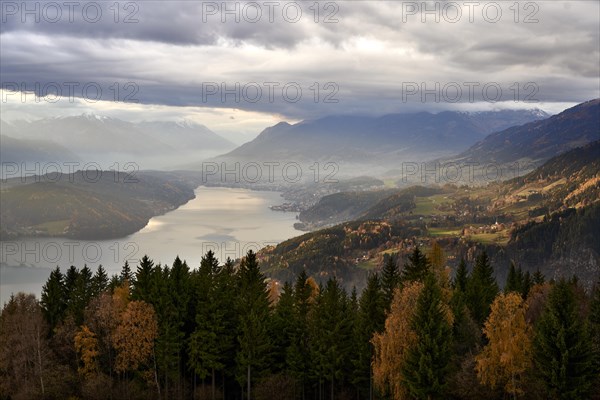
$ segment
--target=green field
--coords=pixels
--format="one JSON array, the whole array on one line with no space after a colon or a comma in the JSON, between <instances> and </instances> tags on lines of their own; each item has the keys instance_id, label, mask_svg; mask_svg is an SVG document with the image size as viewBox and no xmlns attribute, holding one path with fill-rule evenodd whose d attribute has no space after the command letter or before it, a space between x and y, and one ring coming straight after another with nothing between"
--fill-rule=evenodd
<instances>
[{"instance_id":1,"label":"green field","mask_svg":"<svg viewBox=\"0 0 600 400\"><path fill-rule=\"evenodd\" d=\"M59 235L63 233L65 229L69 226L70 219L64 219L66 220L51 221L43 223L33 226L34 229L38 231L43 231L50 235Z\"/></svg>"},{"instance_id":2,"label":"green field","mask_svg":"<svg viewBox=\"0 0 600 400\"><path fill-rule=\"evenodd\" d=\"M509 240L509 236L504 232L500 232L498 233L489 233L475 234L470 236L470 239L476 242L479 242L483 244L491 244L506 245Z\"/></svg>"},{"instance_id":3,"label":"green field","mask_svg":"<svg viewBox=\"0 0 600 400\"><path fill-rule=\"evenodd\" d=\"M416 205L415 209L413 211L414 214L419 215L445 215L452 214L452 211L444 211L437 209L441 204L446 206L452 204L454 200L443 194L439 194L427 197L416 197L415 201Z\"/></svg>"},{"instance_id":4,"label":"green field","mask_svg":"<svg viewBox=\"0 0 600 400\"><path fill-rule=\"evenodd\" d=\"M430 236L434 237L453 236L460 236L462 231L462 229L449 228L428 228L428 232Z\"/></svg>"}]
</instances>

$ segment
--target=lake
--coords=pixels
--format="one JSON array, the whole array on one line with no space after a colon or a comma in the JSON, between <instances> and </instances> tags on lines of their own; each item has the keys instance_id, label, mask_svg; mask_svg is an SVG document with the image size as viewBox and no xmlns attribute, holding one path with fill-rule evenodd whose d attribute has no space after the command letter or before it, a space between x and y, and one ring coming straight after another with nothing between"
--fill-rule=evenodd
<instances>
[{"instance_id":1,"label":"lake","mask_svg":"<svg viewBox=\"0 0 600 400\"><path fill-rule=\"evenodd\" d=\"M4 304L13 292L23 291L33 293L38 297L50 271L58 265L64 272L71 264L81 268L85 263L94 271L101 263L110 275L120 271L123 264L128 261L134 271L139 259L146 254L156 263L171 264L177 255L186 260L191 269L198 267L202 256L211 249L222 262L228 257L239 258L250 249L257 250L265 246L278 243L302 233L293 228L297 214L271 211L268 206L282 203L280 193L227 188L200 187L195 190L196 198L175 210L163 215L152 218L144 229L122 239L94 241L48 238L38 238L0 242L0 304Z\"/></svg>"}]
</instances>

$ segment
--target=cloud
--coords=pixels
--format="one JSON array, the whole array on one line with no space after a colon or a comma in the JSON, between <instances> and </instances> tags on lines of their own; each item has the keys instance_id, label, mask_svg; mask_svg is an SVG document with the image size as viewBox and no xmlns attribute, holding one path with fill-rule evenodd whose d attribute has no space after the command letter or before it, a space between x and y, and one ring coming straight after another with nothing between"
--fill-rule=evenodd
<instances>
[{"instance_id":1,"label":"cloud","mask_svg":"<svg viewBox=\"0 0 600 400\"><path fill-rule=\"evenodd\" d=\"M102 8L102 18L93 24L74 11L72 23L63 18L55 23L47 22L54 17L40 2L40 23L34 23L30 14L23 24L22 10L7 9L4 1L0 39L2 85L17 84L31 91L53 82L64 88L66 83L76 82L79 88L101 86L103 101L138 100L139 104L228 110L235 109L293 119L313 118L321 115L353 113L372 114L408 111L477 108L486 109L501 101L504 106L535 107L580 102L599 96L599 5L596 1L519 3L519 16L508 2L483 2L474 10L470 21L466 3L456 2L462 14L458 22L445 3L427 2L427 10L438 10L436 14L422 12L423 2L350 1L323 3L278 2L271 16L264 2L228 2L227 6L234 14L223 14L220 2L150 2L121 3L117 23L111 2L97 2ZM247 21L256 17L252 3L261 6L261 18L255 23ZM497 22L492 22L494 7L500 7L502 14ZM294 23L294 14L299 4L303 15ZM123 23L128 13L139 22ZM73 95L85 98L86 93L76 89ZM538 23L525 23L526 17L537 19ZM298 87L303 95L297 98Z\"/></svg>"}]
</instances>

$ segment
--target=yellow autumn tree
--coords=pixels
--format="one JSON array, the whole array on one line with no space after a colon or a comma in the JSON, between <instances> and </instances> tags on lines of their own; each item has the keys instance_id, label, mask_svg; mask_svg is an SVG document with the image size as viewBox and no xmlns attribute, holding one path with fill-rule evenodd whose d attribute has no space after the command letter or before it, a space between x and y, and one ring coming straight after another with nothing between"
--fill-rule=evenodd
<instances>
[{"instance_id":1,"label":"yellow autumn tree","mask_svg":"<svg viewBox=\"0 0 600 400\"><path fill-rule=\"evenodd\" d=\"M75 335L74 340L75 344L75 348L79 356L81 363L78 368L78 372L82 375L87 377L97 372L98 368L98 357L100 353L98 346L98 340L95 333L91 331L87 325L82 325L79 331Z\"/></svg>"},{"instance_id":2,"label":"yellow autumn tree","mask_svg":"<svg viewBox=\"0 0 600 400\"><path fill-rule=\"evenodd\" d=\"M314 304L319 293L319 286L318 284L313 277L308 277L306 280L307 285L310 286L311 290L309 300L310 304Z\"/></svg>"},{"instance_id":3,"label":"yellow autumn tree","mask_svg":"<svg viewBox=\"0 0 600 400\"><path fill-rule=\"evenodd\" d=\"M132 371L137 371L141 366L147 365L153 353L154 346L154 342L158 334L158 326L154 309L151 305L143 301L130 301L127 306L121 317L113 338L113 344L117 352L115 369L119 372Z\"/></svg>"},{"instance_id":4,"label":"yellow autumn tree","mask_svg":"<svg viewBox=\"0 0 600 400\"><path fill-rule=\"evenodd\" d=\"M389 393L394 400L408 399L408 393L403 384L402 368L409 350L416 341L416 334L412 328L411 323L416 307L418 298L424 284L418 282L411 282L405 287L396 289L388 316L385 323L385 330L381 333L376 333L372 340L374 347L373 376L375 385L384 393Z\"/></svg>"},{"instance_id":5,"label":"yellow autumn tree","mask_svg":"<svg viewBox=\"0 0 600 400\"><path fill-rule=\"evenodd\" d=\"M493 388L500 386L504 387L505 392L511 395L518 395L524 393L522 388L524 375L532 365L531 344L531 328L525 319L526 307L520 294L512 292L498 295L492 305L490 315L484 325L483 331L489 341L480 354L476 356L476 369L478 377L481 383L489 385Z\"/></svg>"}]
</instances>

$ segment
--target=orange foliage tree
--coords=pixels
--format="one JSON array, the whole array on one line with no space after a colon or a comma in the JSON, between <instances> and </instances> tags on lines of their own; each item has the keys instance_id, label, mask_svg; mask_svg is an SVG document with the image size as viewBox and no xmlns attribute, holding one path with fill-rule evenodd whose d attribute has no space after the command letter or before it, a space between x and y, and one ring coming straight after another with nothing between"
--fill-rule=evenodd
<instances>
[{"instance_id":1,"label":"orange foliage tree","mask_svg":"<svg viewBox=\"0 0 600 400\"><path fill-rule=\"evenodd\" d=\"M519 395L523 393L523 379L524 375L532 365L531 338L531 328L525 319L526 307L520 294L513 292L498 295L491 306L491 313L484 325L484 332L489 341L480 354L476 356L476 368L479 379L484 384L489 385L493 388L500 385L504 387L505 392L512 395Z\"/></svg>"},{"instance_id":2,"label":"orange foliage tree","mask_svg":"<svg viewBox=\"0 0 600 400\"><path fill-rule=\"evenodd\" d=\"M393 400L408 399L408 393L404 384L402 369L409 350L416 341L416 334L411 326L419 295L423 287L421 282L412 282L401 288L396 289L389 313L385 323L385 330L381 333L376 333L372 340L374 347L373 376L374 382L380 391L390 394Z\"/></svg>"}]
</instances>

